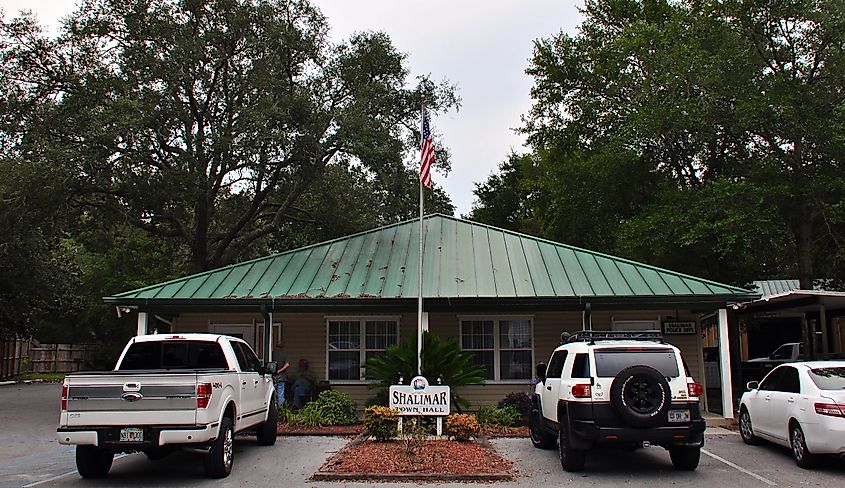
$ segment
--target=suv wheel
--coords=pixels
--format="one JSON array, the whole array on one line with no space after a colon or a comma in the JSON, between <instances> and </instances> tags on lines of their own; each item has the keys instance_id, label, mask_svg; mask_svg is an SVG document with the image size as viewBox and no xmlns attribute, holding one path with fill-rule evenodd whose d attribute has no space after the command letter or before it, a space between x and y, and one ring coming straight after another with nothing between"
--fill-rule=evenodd
<instances>
[{"instance_id":1,"label":"suv wheel","mask_svg":"<svg viewBox=\"0 0 845 488\"><path fill-rule=\"evenodd\" d=\"M561 422L561 427L559 431L559 455L561 464L563 469L568 472L575 472L582 471L584 467L586 459L586 452L582 450L577 450L570 447L565 427Z\"/></svg>"},{"instance_id":2,"label":"suv wheel","mask_svg":"<svg viewBox=\"0 0 845 488\"><path fill-rule=\"evenodd\" d=\"M633 427L651 427L665 421L671 398L671 390L665 377L657 370L648 366L639 365L626 368L619 372L614 379L610 391L610 401L612 406L626 423Z\"/></svg>"},{"instance_id":3,"label":"suv wheel","mask_svg":"<svg viewBox=\"0 0 845 488\"><path fill-rule=\"evenodd\" d=\"M691 471L696 469L700 460L700 447L670 447L669 450L671 460L675 469L680 470Z\"/></svg>"},{"instance_id":4,"label":"suv wheel","mask_svg":"<svg viewBox=\"0 0 845 488\"><path fill-rule=\"evenodd\" d=\"M529 429L531 441L535 448L549 450L554 449L556 441L555 436L546 432L542 425L542 421L540 413L534 408L529 415Z\"/></svg>"}]
</instances>

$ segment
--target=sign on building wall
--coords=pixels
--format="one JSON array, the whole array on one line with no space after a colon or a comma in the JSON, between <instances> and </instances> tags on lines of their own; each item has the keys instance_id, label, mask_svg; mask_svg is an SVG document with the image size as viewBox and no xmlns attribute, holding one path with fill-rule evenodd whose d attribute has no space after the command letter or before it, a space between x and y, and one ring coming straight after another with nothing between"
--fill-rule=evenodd
<instances>
[{"instance_id":1,"label":"sign on building wall","mask_svg":"<svg viewBox=\"0 0 845 488\"><path fill-rule=\"evenodd\" d=\"M389 389L389 407L397 409L401 416L448 416L450 412L450 387L441 385L429 385L428 380L422 376L416 376L409 385L391 385Z\"/></svg>"},{"instance_id":2,"label":"sign on building wall","mask_svg":"<svg viewBox=\"0 0 845 488\"><path fill-rule=\"evenodd\" d=\"M663 329L663 334L668 335L690 335L696 333L696 321L665 321L662 323Z\"/></svg>"}]
</instances>

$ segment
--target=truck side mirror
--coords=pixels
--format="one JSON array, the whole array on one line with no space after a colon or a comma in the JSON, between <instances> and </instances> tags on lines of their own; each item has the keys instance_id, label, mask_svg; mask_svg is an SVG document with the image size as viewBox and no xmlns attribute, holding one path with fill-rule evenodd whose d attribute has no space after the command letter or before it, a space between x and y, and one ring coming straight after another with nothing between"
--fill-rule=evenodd
<instances>
[{"instance_id":1,"label":"truck side mirror","mask_svg":"<svg viewBox=\"0 0 845 488\"><path fill-rule=\"evenodd\" d=\"M544 382L546 378L547 367L545 363L540 363L536 365L536 374L537 378Z\"/></svg>"},{"instance_id":2,"label":"truck side mirror","mask_svg":"<svg viewBox=\"0 0 845 488\"><path fill-rule=\"evenodd\" d=\"M270 361L265 364L265 365L261 367L260 373L261 375L265 375L270 374L270 375L275 374L275 373L277 369L277 363L274 361Z\"/></svg>"},{"instance_id":3,"label":"truck side mirror","mask_svg":"<svg viewBox=\"0 0 845 488\"><path fill-rule=\"evenodd\" d=\"M746 386L749 391L758 389L759 385L759 382L757 381L749 381Z\"/></svg>"}]
</instances>

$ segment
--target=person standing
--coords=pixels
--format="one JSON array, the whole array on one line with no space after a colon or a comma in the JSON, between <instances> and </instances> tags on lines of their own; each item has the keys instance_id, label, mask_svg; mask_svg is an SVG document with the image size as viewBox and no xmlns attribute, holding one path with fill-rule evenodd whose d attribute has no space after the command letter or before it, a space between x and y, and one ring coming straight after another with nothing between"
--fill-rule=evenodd
<instances>
[{"instance_id":1,"label":"person standing","mask_svg":"<svg viewBox=\"0 0 845 488\"><path fill-rule=\"evenodd\" d=\"M272 359L276 362L277 368L273 377L277 395L277 404L282 407L285 403L285 388L288 377L287 371L290 365L288 361L283 342L280 340L276 345L272 354Z\"/></svg>"},{"instance_id":2,"label":"person standing","mask_svg":"<svg viewBox=\"0 0 845 488\"><path fill-rule=\"evenodd\" d=\"M316 376L313 371L310 370L309 363L306 359L300 359L298 363L298 369L295 380L293 384L293 405L294 409L298 409L302 407L304 403L304 400L312 394L316 380Z\"/></svg>"}]
</instances>

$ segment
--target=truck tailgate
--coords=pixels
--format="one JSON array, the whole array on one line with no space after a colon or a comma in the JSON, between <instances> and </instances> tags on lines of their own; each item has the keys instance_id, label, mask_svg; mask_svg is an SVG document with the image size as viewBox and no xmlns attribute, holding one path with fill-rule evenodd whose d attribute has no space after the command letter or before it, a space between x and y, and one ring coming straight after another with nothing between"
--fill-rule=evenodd
<instances>
[{"instance_id":1,"label":"truck tailgate","mask_svg":"<svg viewBox=\"0 0 845 488\"><path fill-rule=\"evenodd\" d=\"M114 374L75 374L67 376L67 411L62 413L61 425L68 427L126 425L138 426L145 425L191 425L196 423L196 390L197 374L193 373L126 374L114 372Z\"/></svg>"}]
</instances>

